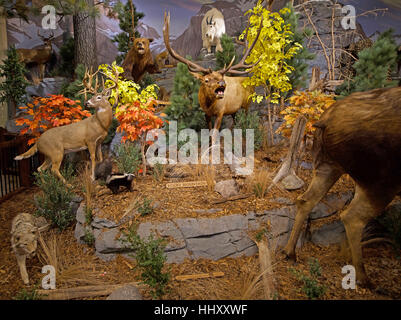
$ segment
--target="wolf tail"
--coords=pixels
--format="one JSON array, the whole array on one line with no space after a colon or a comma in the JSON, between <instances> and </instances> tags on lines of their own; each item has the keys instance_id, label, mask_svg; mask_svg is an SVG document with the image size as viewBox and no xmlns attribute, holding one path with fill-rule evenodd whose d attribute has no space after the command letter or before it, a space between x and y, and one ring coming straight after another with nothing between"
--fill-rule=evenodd
<instances>
[{"instance_id":1,"label":"wolf tail","mask_svg":"<svg viewBox=\"0 0 401 320\"><path fill-rule=\"evenodd\" d=\"M26 159L31 157L38 152L37 144L34 145L34 146L25 153L14 158L14 160L21 160Z\"/></svg>"}]
</instances>

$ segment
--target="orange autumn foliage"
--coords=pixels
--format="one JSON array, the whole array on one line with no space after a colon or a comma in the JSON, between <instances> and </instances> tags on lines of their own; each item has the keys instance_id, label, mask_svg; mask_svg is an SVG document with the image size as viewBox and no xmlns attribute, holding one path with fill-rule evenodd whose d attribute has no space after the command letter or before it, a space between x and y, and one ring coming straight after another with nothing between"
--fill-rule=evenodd
<instances>
[{"instance_id":1,"label":"orange autumn foliage","mask_svg":"<svg viewBox=\"0 0 401 320\"><path fill-rule=\"evenodd\" d=\"M140 103L140 101L136 101L132 103L123 105L124 106L119 107L116 117L120 124L120 125L117 129L117 131L126 133L123 137L123 142L128 141L134 141L138 139L143 139L146 137L146 133L154 129L158 129L162 127L164 122L161 118L155 115L154 100L151 101L151 102L145 105Z\"/></svg>"},{"instance_id":2,"label":"orange autumn foliage","mask_svg":"<svg viewBox=\"0 0 401 320\"><path fill-rule=\"evenodd\" d=\"M320 118L323 112L335 103L334 96L325 94L318 90L312 92L308 91L304 92L297 92L289 99L290 103L290 106L280 113L284 116L285 123L279 128L278 132L290 138L292 131L292 129L298 117L302 115L307 119L306 128L306 135L312 136L315 129L313 126Z\"/></svg>"},{"instance_id":3,"label":"orange autumn foliage","mask_svg":"<svg viewBox=\"0 0 401 320\"><path fill-rule=\"evenodd\" d=\"M22 135L29 134L33 136L28 142L28 146L34 144L43 132L52 128L62 126L81 121L84 118L92 116L89 111L85 110L79 105L80 101L75 101L65 97L62 95L51 95L49 98L37 97L32 102L21 108L28 117L20 117L15 120L16 125L21 126L26 125L26 127L21 130L20 134Z\"/></svg>"}]
</instances>

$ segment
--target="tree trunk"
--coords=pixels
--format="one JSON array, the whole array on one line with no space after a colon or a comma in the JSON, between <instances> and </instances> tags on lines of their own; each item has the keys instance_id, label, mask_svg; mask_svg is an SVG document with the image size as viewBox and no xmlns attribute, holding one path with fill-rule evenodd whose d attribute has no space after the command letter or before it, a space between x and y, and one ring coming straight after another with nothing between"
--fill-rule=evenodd
<instances>
[{"instance_id":1,"label":"tree trunk","mask_svg":"<svg viewBox=\"0 0 401 320\"><path fill-rule=\"evenodd\" d=\"M88 68L93 68L94 71L97 67L96 46L96 26L95 17L91 15L92 10L94 6L94 0L85 0L88 7L80 12L74 15L73 19L74 31L75 55L75 59L76 65L81 64Z\"/></svg>"},{"instance_id":2,"label":"tree trunk","mask_svg":"<svg viewBox=\"0 0 401 320\"><path fill-rule=\"evenodd\" d=\"M0 6L0 64L6 57L6 52L8 44L7 43L7 37L6 20L4 16L3 17L4 12L4 8ZM7 108L7 104L5 103L0 103L0 127L6 127L7 117L8 113ZM4 80L0 78L0 82Z\"/></svg>"}]
</instances>

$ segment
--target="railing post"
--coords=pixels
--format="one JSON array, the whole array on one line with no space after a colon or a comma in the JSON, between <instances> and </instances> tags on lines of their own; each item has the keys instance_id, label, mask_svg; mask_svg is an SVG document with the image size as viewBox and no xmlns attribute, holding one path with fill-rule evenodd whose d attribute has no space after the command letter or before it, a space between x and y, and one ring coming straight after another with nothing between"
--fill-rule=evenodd
<instances>
[{"instance_id":1,"label":"railing post","mask_svg":"<svg viewBox=\"0 0 401 320\"><path fill-rule=\"evenodd\" d=\"M31 186L30 175L30 161L29 159L26 159L19 161L19 168L20 182L22 187L29 187ZM27 139L25 138L17 138L16 141L18 144L18 154L21 154L27 151Z\"/></svg>"}]
</instances>

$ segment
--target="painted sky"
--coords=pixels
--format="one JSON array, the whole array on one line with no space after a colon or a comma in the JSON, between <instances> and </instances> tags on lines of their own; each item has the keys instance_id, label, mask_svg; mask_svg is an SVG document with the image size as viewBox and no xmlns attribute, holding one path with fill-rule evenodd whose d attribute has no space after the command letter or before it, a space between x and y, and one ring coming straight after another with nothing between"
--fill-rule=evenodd
<instances>
[{"instance_id":1,"label":"painted sky","mask_svg":"<svg viewBox=\"0 0 401 320\"><path fill-rule=\"evenodd\" d=\"M145 13L144 23L156 28L161 35L163 16L165 10L171 11L172 20L171 29L172 34L178 36L183 33L188 26L192 16L196 14L204 3L211 3L215 0L134 0L137 9ZM396 33L401 34L401 0L340 0L339 2L345 4L351 4L355 6L358 15L365 11L377 8L389 8L389 12L384 15L380 14L376 18L373 14L366 17L358 17L358 21L362 24L368 36L378 30L382 31L392 26L398 32Z\"/></svg>"}]
</instances>

